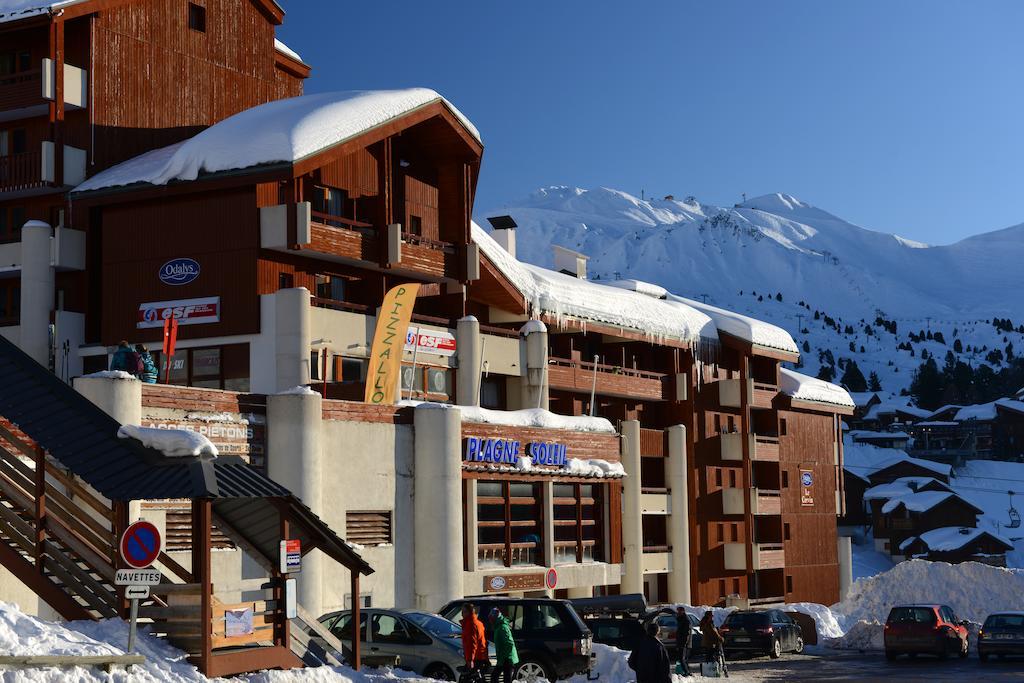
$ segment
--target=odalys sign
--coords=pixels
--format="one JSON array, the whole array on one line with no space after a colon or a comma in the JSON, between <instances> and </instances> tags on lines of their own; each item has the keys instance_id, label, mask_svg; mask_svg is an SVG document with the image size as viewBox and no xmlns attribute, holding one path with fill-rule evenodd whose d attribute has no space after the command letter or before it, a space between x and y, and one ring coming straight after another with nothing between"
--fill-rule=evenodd
<instances>
[{"instance_id":1,"label":"odalys sign","mask_svg":"<svg viewBox=\"0 0 1024 683\"><path fill-rule=\"evenodd\" d=\"M388 291L382 304L378 318L369 361L368 375L366 380L364 401L373 404L394 404L398 388L402 357L414 304L419 288L419 284L403 284L395 287Z\"/></svg>"},{"instance_id":2,"label":"odalys sign","mask_svg":"<svg viewBox=\"0 0 1024 683\"><path fill-rule=\"evenodd\" d=\"M501 465L517 467L522 456L529 456L534 467L568 468L567 445L556 442L536 441L524 443L516 439L501 438L467 437L464 441L463 458L465 462Z\"/></svg>"}]
</instances>

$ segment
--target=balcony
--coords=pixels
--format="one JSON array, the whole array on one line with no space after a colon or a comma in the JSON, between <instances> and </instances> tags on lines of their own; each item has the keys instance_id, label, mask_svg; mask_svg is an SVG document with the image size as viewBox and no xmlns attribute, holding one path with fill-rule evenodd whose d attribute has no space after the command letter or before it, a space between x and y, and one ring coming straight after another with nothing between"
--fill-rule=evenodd
<instances>
[{"instance_id":1,"label":"balcony","mask_svg":"<svg viewBox=\"0 0 1024 683\"><path fill-rule=\"evenodd\" d=\"M457 268L457 254L454 245L449 243L426 238L406 232L401 232L402 244L399 258L395 266L404 269L409 269L438 278L455 273Z\"/></svg>"},{"instance_id":2,"label":"balcony","mask_svg":"<svg viewBox=\"0 0 1024 683\"><path fill-rule=\"evenodd\" d=\"M756 461L779 462L780 458L779 453L779 438L775 436L755 434L752 439L751 458Z\"/></svg>"},{"instance_id":3,"label":"balcony","mask_svg":"<svg viewBox=\"0 0 1024 683\"><path fill-rule=\"evenodd\" d=\"M549 358L548 377L550 389L589 394L596 382L596 391L598 395L645 400L661 401L666 399L665 386L665 374L634 369L559 358Z\"/></svg>"},{"instance_id":4,"label":"balcony","mask_svg":"<svg viewBox=\"0 0 1024 683\"><path fill-rule=\"evenodd\" d=\"M757 569L761 570L774 569L781 569L785 567L785 556L783 544L765 543L754 544L754 552Z\"/></svg>"},{"instance_id":5,"label":"balcony","mask_svg":"<svg viewBox=\"0 0 1024 683\"><path fill-rule=\"evenodd\" d=\"M11 120L15 118L22 118L39 114L45 113L47 105L42 95L41 76L41 69L20 72L0 77L0 120Z\"/></svg>"},{"instance_id":6,"label":"balcony","mask_svg":"<svg viewBox=\"0 0 1024 683\"><path fill-rule=\"evenodd\" d=\"M750 403L752 408L771 409L773 406L773 401L779 390L778 385L751 380L749 385L750 389Z\"/></svg>"},{"instance_id":7,"label":"balcony","mask_svg":"<svg viewBox=\"0 0 1024 683\"><path fill-rule=\"evenodd\" d=\"M771 490L755 488L750 491L752 515L781 515L782 511L781 498L781 492L777 490Z\"/></svg>"},{"instance_id":8,"label":"balcony","mask_svg":"<svg viewBox=\"0 0 1024 683\"><path fill-rule=\"evenodd\" d=\"M718 393L718 401L720 407L727 408L741 408L741 384L739 379L726 379L715 382L711 385Z\"/></svg>"},{"instance_id":9,"label":"balcony","mask_svg":"<svg viewBox=\"0 0 1024 683\"><path fill-rule=\"evenodd\" d=\"M0 192L15 192L45 187L47 183L43 177L43 155L41 151L5 156L0 156Z\"/></svg>"},{"instance_id":10,"label":"balcony","mask_svg":"<svg viewBox=\"0 0 1024 683\"><path fill-rule=\"evenodd\" d=\"M661 546L644 546L643 551L642 566L644 574L661 573L668 573L672 571L671 546L659 545Z\"/></svg>"},{"instance_id":11,"label":"balcony","mask_svg":"<svg viewBox=\"0 0 1024 683\"><path fill-rule=\"evenodd\" d=\"M745 514L745 509L744 500L748 489L736 488L724 488L722 491L722 514L727 515L741 515Z\"/></svg>"},{"instance_id":12,"label":"balcony","mask_svg":"<svg viewBox=\"0 0 1024 683\"><path fill-rule=\"evenodd\" d=\"M659 515L671 515L671 501L669 489L657 489L643 487L641 491L640 505L642 514Z\"/></svg>"},{"instance_id":13,"label":"balcony","mask_svg":"<svg viewBox=\"0 0 1024 683\"><path fill-rule=\"evenodd\" d=\"M747 548L746 544L733 542L734 543L725 543L723 547L724 553L724 569L728 571L745 571L748 569L747 564Z\"/></svg>"},{"instance_id":14,"label":"balcony","mask_svg":"<svg viewBox=\"0 0 1024 683\"><path fill-rule=\"evenodd\" d=\"M719 442L720 458L726 461L742 461L743 457L743 442L744 436L738 432L720 434L718 438Z\"/></svg>"}]
</instances>

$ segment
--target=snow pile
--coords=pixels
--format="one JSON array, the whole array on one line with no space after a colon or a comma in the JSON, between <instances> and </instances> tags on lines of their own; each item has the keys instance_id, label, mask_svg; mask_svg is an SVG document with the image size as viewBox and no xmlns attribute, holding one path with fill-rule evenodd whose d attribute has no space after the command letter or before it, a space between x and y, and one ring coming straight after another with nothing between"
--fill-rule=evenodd
<instances>
[{"instance_id":1,"label":"snow pile","mask_svg":"<svg viewBox=\"0 0 1024 683\"><path fill-rule=\"evenodd\" d=\"M601 284L521 262L507 252L482 228L474 222L472 226L472 238L484 254L523 295L525 303L533 315L547 314L560 322L573 319L600 324L607 324L640 332L653 338L669 337L696 344L702 339L717 340L717 333L710 317L688 306L674 304L623 288Z\"/></svg>"},{"instance_id":2,"label":"snow pile","mask_svg":"<svg viewBox=\"0 0 1024 683\"><path fill-rule=\"evenodd\" d=\"M296 163L428 105L442 102L476 139L480 139L479 132L459 111L436 92L426 88L410 88L405 90L332 92L309 95L274 101L248 109L217 123L184 142L149 152L99 173L76 188L77 193L105 188L143 183L165 185L170 182L194 180L202 174L249 168L280 162Z\"/></svg>"},{"instance_id":3,"label":"snow pile","mask_svg":"<svg viewBox=\"0 0 1024 683\"><path fill-rule=\"evenodd\" d=\"M825 403L851 408L855 407L855 402L846 390L835 384L784 368L780 368L780 391L796 400Z\"/></svg>"},{"instance_id":4,"label":"snow pile","mask_svg":"<svg viewBox=\"0 0 1024 683\"><path fill-rule=\"evenodd\" d=\"M649 296L656 299L667 299L669 292L665 288L659 285L638 280L632 279L624 279L622 280L611 281L607 283L610 286L625 289Z\"/></svg>"},{"instance_id":5,"label":"snow pile","mask_svg":"<svg viewBox=\"0 0 1024 683\"><path fill-rule=\"evenodd\" d=\"M104 371L100 371L81 376L84 378L111 379L126 380L134 380L138 381L138 378L128 372L120 370L108 370Z\"/></svg>"},{"instance_id":6,"label":"snow pile","mask_svg":"<svg viewBox=\"0 0 1024 683\"><path fill-rule=\"evenodd\" d=\"M214 458L218 456L218 451L215 445L205 436L197 432L188 430L147 428L135 425L122 425L119 429L117 434L120 439L133 439L141 442L144 447L156 449L168 457L191 457Z\"/></svg>"},{"instance_id":7,"label":"snow pile","mask_svg":"<svg viewBox=\"0 0 1024 683\"><path fill-rule=\"evenodd\" d=\"M827 647L835 649L866 650L884 650L884 624L876 621L858 621L853 623L847 631L840 637L824 640L823 644Z\"/></svg>"},{"instance_id":8,"label":"snow pile","mask_svg":"<svg viewBox=\"0 0 1024 683\"><path fill-rule=\"evenodd\" d=\"M614 426L606 418L586 416L561 416L544 409L537 408L507 411L494 410L473 406L458 406L464 422L521 427L530 427L599 433L616 433ZM403 400L403 404L414 403Z\"/></svg>"},{"instance_id":9,"label":"snow pile","mask_svg":"<svg viewBox=\"0 0 1024 683\"><path fill-rule=\"evenodd\" d=\"M315 395L319 392L312 390L309 386L299 385L279 392L275 395Z\"/></svg>"},{"instance_id":10,"label":"snow pile","mask_svg":"<svg viewBox=\"0 0 1024 683\"><path fill-rule=\"evenodd\" d=\"M570 458L568 461L567 473L573 476L591 477L598 478L621 478L626 476L625 470L622 464L617 462L611 462L601 459L581 460L583 459Z\"/></svg>"}]
</instances>

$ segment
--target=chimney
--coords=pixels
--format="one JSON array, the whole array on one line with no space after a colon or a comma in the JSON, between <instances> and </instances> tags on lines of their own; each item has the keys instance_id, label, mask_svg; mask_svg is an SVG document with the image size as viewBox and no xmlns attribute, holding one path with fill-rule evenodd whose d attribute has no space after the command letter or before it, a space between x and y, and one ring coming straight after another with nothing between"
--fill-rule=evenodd
<instances>
[{"instance_id":1,"label":"chimney","mask_svg":"<svg viewBox=\"0 0 1024 683\"><path fill-rule=\"evenodd\" d=\"M515 232L517 225L511 216L497 216L487 218L493 229L492 236L498 244L504 248L512 257L516 257L516 237Z\"/></svg>"},{"instance_id":2,"label":"chimney","mask_svg":"<svg viewBox=\"0 0 1024 683\"><path fill-rule=\"evenodd\" d=\"M554 266L555 270L580 279L587 279L587 263L589 257L581 253L556 245L552 245L554 257Z\"/></svg>"}]
</instances>

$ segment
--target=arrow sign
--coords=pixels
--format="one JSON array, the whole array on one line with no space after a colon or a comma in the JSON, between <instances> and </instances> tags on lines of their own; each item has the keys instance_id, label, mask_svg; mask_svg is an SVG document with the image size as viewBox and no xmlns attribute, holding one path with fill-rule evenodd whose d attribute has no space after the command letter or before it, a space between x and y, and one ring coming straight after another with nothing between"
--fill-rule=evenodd
<instances>
[{"instance_id":1,"label":"arrow sign","mask_svg":"<svg viewBox=\"0 0 1024 683\"><path fill-rule=\"evenodd\" d=\"M130 525L125 531L121 538L120 545L120 552L123 559L128 566L135 569L144 569L148 567L156 560L160 553L162 544L159 530L152 523L145 521L139 521Z\"/></svg>"},{"instance_id":2,"label":"arrow sign","mask_svg":"<svg viewBox=\"0 0 1024 683\"><path fill-rule=\"evenodd\" d=\"M148 585L140 586L136 585L126 587L125 594L125 598L133 600L144 599L150 597L150 589Z\"/></svg>"}]
</instances>

